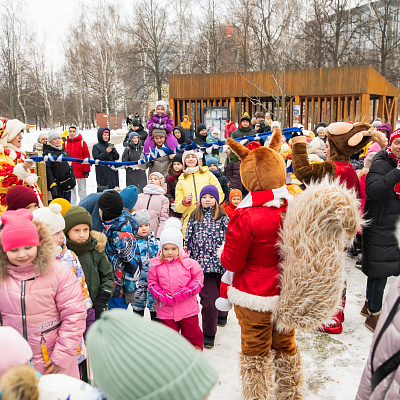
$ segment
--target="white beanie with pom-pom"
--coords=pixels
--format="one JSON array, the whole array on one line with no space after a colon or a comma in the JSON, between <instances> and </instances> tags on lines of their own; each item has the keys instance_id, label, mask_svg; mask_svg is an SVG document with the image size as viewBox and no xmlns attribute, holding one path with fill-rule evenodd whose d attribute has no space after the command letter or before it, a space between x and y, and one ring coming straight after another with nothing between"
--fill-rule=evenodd
<instances>
[{"instance_id":1,"label":"white beanie with pom-pom","mask_svg":"<svg viewBox=\"0 0 400 400\"><path fill-rule=\"evenodd\" d=\"M177 218L171 217L166 222L163 230L160 236L160 249L162 249L163 245L168 244L175 244L179 249L179 255L183 250L183 242L182 225L181 220Z\"/></svg>"},{"instance_id":2,"label":"white beanie with pom-pom","mask_svg":"<svg viewBox=\"0 0 400 400\"><path fill-rule=\"evenodd\" d=\"M47 207L38 208L37 210L33 211L33 221L41 222L48 226L52 234L54 234L64 230L65 226L65 220L61 214L62 208L60 204L56 203L52 203Z\"/></svg>"}]
</instances>

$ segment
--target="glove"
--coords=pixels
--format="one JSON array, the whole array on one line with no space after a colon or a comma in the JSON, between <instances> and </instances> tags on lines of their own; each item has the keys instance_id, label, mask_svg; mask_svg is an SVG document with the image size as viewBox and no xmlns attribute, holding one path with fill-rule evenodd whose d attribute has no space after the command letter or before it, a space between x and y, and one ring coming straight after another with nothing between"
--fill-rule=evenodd
<instances>
[{"instance_id":1,"label":"glove","mask_svg":"<svg viewBox=\"0 0 400 400\"><path fill-rule=\"evenodd\" d=\"M89 172L83 172L83 176L84 178L88 178L89 176Z\"/></svg>"},{"instance_id":2,"label":"glove","mask_svg":"<svg viewBox=\"0 0 400 400\"><path fill-rule=\"evenodd\" d=\"M95 318L96 320L100 318L101 314L105 309L108 301L110 297L110 293L103 290L99 292L99 293L95 300L93 300L93 307L95 311Z\"/></svg>"},{"instance_id":3,"label":"glove","mask_svg":"<svg viewBox=\"0 0 400 400\"><path fill-rule=\"evenodd\" d=\"M165 126L167 125L163 124L159 126L160 129L164 129L167 127Z\"/></svg>"},{"instance_id":4,"label":"glove","mask_svg":"<svg viewBox=\"0 0 400 400\"><path fill-rule=\"evenodd\" d=\"M183 205L187 207L190 207L192 203L192 200L190 200L190 203L187 199L188 195L187 196L186 195L182 201Z\"/></svg>"},{"instance_id":5,"label":"glove","mask_svg":"<svg viewBox=\"0 0 400 400\"><path fill-rule=\"evenodd\" d=\"M291 138L302 136L304 136L302 132L293 132L291 136Z\"/></svg>"},{"instance_id":6,"label":"glove","mask_svg":"<svg viewBox=\"0 0 400 400\"><path fill-rule=\"evenodd\" d=\"M58 191L57 190L57 186L53 186L50 190L52 195L52 197L54 200L57 196Z\"/></svg>"},{"instance_id":7,"label":"glove","mask_svg":"<svg viewBox=\"0 0 400 400\"><path fill-rule=\"evenodd\" d=\"M155 128L160 128L160 124L157 124L157 123L153 125Z\"/></svg>"},{"instance_id":8,"label":"glove","mask_svg":"<svg viewBox=\"0 0 400 400\"><path fill-rule=\"evenodd\" d=\"M95 320L95 312L94 308L89 308L87 311L86 325L86 329L84 333L84 338L86 338L86 335L91 325L92 325Z\"/></svg>"}]
</instances>

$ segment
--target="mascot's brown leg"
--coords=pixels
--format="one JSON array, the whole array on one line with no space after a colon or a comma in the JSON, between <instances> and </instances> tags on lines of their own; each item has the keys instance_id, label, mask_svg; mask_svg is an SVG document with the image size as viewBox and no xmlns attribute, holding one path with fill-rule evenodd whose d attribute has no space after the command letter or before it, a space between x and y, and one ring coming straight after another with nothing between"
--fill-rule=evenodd
<instances>
[{"instance_id":1,"label":"mascot's brown leg","mask_svg":"<svg viewBox=\"0 0 400 400\"><path fill-rule=\"evenodd\" d=\"M241 341L242 353L240 353L240 368L242 383L243 400L275 400L275 390L274 367L275 352L271 350L273 326L271 323L271 313L251 310L247 308L235 305L235 310L241 329Z\"/></svg>"},{"instance_id":2,"label":"mascot's brown leg","mask_svg":"<svg viewBox=\"0 0 400 400\"><path fill-rule=\"evenodd\" d=\"M274 369L274 362L275 354L271 351L268 356L264 357L258 356L247 356L240 352L240 370L242 381L242 388L243 400L275 400L275 383L273 371Z\"/></svg>"},{"instance_id":3,"label":"mascot's brown leg","mask_svg":"<svg viewBox=\"0 0 400 400\"><path fill-rule=\"evenodd\" d=\"M275 364L275 380L277 385L276 392L276 400L301 400L303 397L303 378L300 353L295 342L295 330L283 333L279 332L274 329L273 336L272 348L274 348L276 353L274 364Z\"/></svg>"},{"instance_id":4,"label":"mascot's brown leg","mask_svg":"<svg viewBox=\"0 0 400 400\"><path fill-rule=\"evenodd\" d=\"M275 359L275 380L277 385L276 394L276 398L279 400L299 400L303 399L303 377L302 373L301 358L298 350L293 356L281 355L279 358Z\"/></svg>"}]
</instances>

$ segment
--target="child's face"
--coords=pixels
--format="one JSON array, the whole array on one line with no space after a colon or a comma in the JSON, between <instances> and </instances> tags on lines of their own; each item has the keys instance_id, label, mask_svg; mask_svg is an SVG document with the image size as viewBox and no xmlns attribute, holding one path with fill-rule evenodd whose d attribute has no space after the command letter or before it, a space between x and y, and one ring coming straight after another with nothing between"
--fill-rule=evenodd
<instances>
[{"instance_id":1,"label":"child's face","mask_svg":"<svg viewBox=\"0 0 400 400\"><path fill-rule=\"evenodd\" d=\"M165 244L162 248L164 258L171 260L179 256L179 249L176 245L172 244Z\"/></svg>"},{"instance_id":2,"label":"child's face","mask_svg":"<svg viewBox=\"0 0 400 400\"><path fill-rule=\"evenodd\" d=\"M131 139L134 144L137 144L139 141L139 137L136 135L131 138L133 139Z\"/></svg>"},{"instance_id":3,"label":"child's face","mask_svg":"<svg viewBox=\"0 0 400 400\"><path fill-rule=\"evenodd\" d=\"M225 152L228 156L231 152L230 148L227 148Z\"/></svg>"},{"instance_id":4,"label":"child's face","mask_svg":"<svg viewBox=\"0 0 400 400\"><path fill-rule=\"evenodd\" d=\"M219 133L218 132L214 132L212 133L213 137L218 139L219 137Z\"/></svg>"},{"instance_id":5,"label":"child's face","mask_svg":"<svg viewBox=\"0 0 400 400\"><path fill-rule=\"evenodd\" d=\"M216 198L209 194L204 194L201 199L201 203L202 207L211 207L215 206L216 202Z\"/></svg>"},{"instance_id":6,"label":"child's face","mask_svg":"<svg viewBox=\"0 0 400 400\"><path fill-rule=\"evenodd\" d=\"M164 106L163 108L160 104L158 107L157 105L157 109L156 111L158 115L163 115L161 114L165 113Z\"/></svg>"},{"instance_id":7,"label":"child's face","mask_svg":"<svg viewBox=\"0 0 400 400\"><path fill-rule=\"evenodd\" d=\"M157 136L153 138L155 139L154 140L157 146L161 147L165 142L165 139L167 139L163 136Z\"/></svg>"},{"instance_id":8,"label":"child's face","mask_svg":"<svg viewBox=\"0 0 400 400\"><path fill-rule=\"evenodd\" d=\"M232 196L231 202L233 206L237 207L240 203L242 200L240 196L234 196L233 198Z\"/></svg>"},{"instance_id":9,"label":"child's face","mask_svg":"<svg viewBox=\"0 0 400 400\"><path fill-rule=\"evenodd\" d=\"M64 235L63 231L60 231L52 235L55 242L58 246L62 246L64 241L65 236Z\"/></svg>"},{"instance_id":10,"label":"child's face","mask_svg":"<svg viewBox=\"0 0 400 400\"><path fill-rule=\"evenodd\" d=\"M181 138L181 134L180 130L176 129L175 131L174 129L174 134L175 138L179 139Z\"/></svg>"},{"instance_id":11,"label":"child's face","mask_svg":"<svg viewBox=\"0 0 400 400\"><path fill-rule=\"evenodd\" d=\"M183 170L183 166L182 164L178 162L174 162L173 165L173 170L176 172L182 171Z\"/></svg>"},{"instance_id":12,"label":"child's face","mask_svg":"<svg viewBox=\"0 0 400 400\"><path fill-rule=\"evenodd\" d=\"M153 184L156 185L161 186L161 182L159 178L155 175L151 175L149 178L148 182L149 184Z\"/></svg>"},{"instance_id":13,"label":"child's face","mask_svg":"<svg viewBox=\"0 0 400 400\"><path fill-rule=\"evenodd\" d=\"M89 238L90 230L89 231L89 226L86 224L80 224L75 226L68 231L68 235L71 240L78 243L82 243L86 242Z\"/></svg>"},{"instance_id":14,"label":"child's face","mask_svg":"<svg viewBox=\"0 0 400 400\"><path fill-rule=\"evenodd\" d=\"M194 167L198 164L198 160L196 156L193 154L188 154L185 159L185 163L187 167Z\"/></svg>"},{"instance_id":15,"label":"child's face","mask_svg":"<svg viewBox=\"0 0 400 400\"><path fill-rule=\"evenodd\" d=\"M139 230L138 228L137 234L138 236L145 237L149 235L150 231L150 224L146 223L148 224L145 224L139 225Z\"/></svg>"},{"instance_id":16,"label":"child's face","mask_svg":"<svg viewBox=\"0 0 400 400\"><path fill-rule=\"evenodd\" d=\"M38 204L36 203L30 203L29 205L25 207L28 210L32 212L37 209L38 209Z\"/></svg>"},{"instance_id":17,"label":"child's face","mask_svg":"<svg viewBox=\"0 0 400 400\"><path fill-rule=\"evenodd\" d=\"M23 247L18 247L6 252L7 257L10 263L18 267L22 267L27 265L31 263L36 259L37 255L37 246L21 246Z\"/></svg>"},{"instance_id":18,"label":"child's face","mask_svg":"<svg viewBox=\"0 0 400 400\"><path fill-rule=\"evenodd\" d=\"M216 165L214 164L210 164L209 166L209 170L212 171L216 171L218 169Z\"/></svg>"}]
</instances>

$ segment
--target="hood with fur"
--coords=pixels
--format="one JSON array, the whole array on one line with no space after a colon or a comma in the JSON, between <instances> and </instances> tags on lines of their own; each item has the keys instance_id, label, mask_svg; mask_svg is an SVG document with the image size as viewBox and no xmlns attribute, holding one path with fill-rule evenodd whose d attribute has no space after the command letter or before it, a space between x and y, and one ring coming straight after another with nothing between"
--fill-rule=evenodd
<instances>
[{"instance_id":1,"label":"hood with fur","mask_svg":"<svg viewBox=\"0 0 400 400\"><path fill-rule=\"evenodd\" d=\"M97 243L94 249L100 253L104 252L107 242L107 236L103 233L97 231L93 231L93 229L90 233L92 237L96 240Z\"/></svg>"},{"instance_id":2,"label":"hood with fur","mask_svg":"<svg viewBox=\"0 0 400 400\"><path fill-rule=\"evenodd\" d=\"M41 275L45 275L51 268L52 264L55 260L55 256L57 251L56 245L49 229L48 226L40 222L32 221L37 227L39 238L39 244L37 257L33 262L35 271ZM7 267L10 264L1 244L0 245L0 281L4 280L8 275ZM2 231L0 234L0 242L1 240Z\"/></svg>"}]
</instances>

